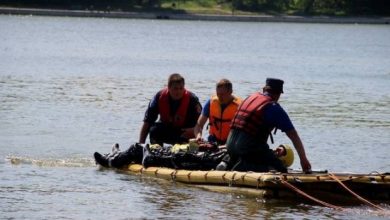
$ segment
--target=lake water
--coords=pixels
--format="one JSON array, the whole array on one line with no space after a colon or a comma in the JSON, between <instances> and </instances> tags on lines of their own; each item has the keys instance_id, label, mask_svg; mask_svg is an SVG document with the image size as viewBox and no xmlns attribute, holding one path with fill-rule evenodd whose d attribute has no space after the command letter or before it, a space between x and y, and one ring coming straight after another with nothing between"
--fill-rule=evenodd
<instances>
[{"instance_id":1,"label":"lake water","mask_svg":"<svg viewBox=\"0 0 390 220\"><path fill-rule=\"evenodd\" d=\"M0 219L126 219L130 218L243 219L388 219L364 206L350 207L349 211L341 212L315 205L288 201L268 200L238 193L219 193L162 180L110 170L101 170L94 163L92 155L95 151L108 152L112 144L117 142L124 148L137 141L145 109L150 98L165 85L169 74L179 71L186 79L186 87L198 95L202 104L213 93L215 82L221 78L228 78L233 82L235 94L244 97L262 87L267 76L285 79L285 92L279 101L289 114L305 145L307 154L314 170L327 170L335 172L390 172L390 29L388 25L360 25L218 22L81 18L0 15ZM280 131L275 137L276 143L291 143ZM293 169L301 169L297 159L293 165Z\"/></svg>"}]
</instances>

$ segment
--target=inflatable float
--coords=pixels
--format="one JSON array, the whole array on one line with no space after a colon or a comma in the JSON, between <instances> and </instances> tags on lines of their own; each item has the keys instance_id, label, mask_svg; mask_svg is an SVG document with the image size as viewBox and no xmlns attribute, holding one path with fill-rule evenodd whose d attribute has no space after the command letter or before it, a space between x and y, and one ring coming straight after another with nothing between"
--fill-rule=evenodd
<instances>
[{"instance_id":1,"label":"inflatable float","mask_svg":"<svg viewBox=\"0 0 390 220\"><path fill-rule=\"evenodd\" d=\"M145 168L139 164L131 164L122 169L126 171L164 179L187 184L191 184L212 190L228 192L243 192L257 195L265 198L288 199L310 200L330 207L339 208L331 204L337 204L354 205L364 203L371 205L376 206L373 202L390 204L390 173L375 173L365 174L343 173L330 173L326 171L319 171L308 174L296 171L290 171L286 173L271 172L265 173L226 171L208 171L178 170L160 167L151 167Z\"/></svg>"}]
</instances>

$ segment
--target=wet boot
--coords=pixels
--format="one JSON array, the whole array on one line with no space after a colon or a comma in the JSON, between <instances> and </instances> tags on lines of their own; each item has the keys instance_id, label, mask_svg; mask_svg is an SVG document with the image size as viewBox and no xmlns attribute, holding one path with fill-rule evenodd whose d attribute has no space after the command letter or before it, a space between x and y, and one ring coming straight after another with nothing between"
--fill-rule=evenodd
<instances>
[{"instance_id":1,"label":"wet boot","mask_svg":"<svg viewBox=\"0 0 390 220\"><path fill-rule=\"evenodd\" d=\"M112 157L109 158L109 163L110 167L121 168L128 165L132 163L136 163L138 164L142 162L143 156L142 158L144 148L142 144L137 143L132 145L125 151L120 151Z\"/></svg>"},{"instance_id":2,"label":"wet boot","mask_svg":"<svg viewBox=\"0 0 390 220\"><path fill-rule=\"evenodd\" d=\"M230 165L232 162L229 154L226 153L219 164L217 165L215 169L221 171L225 171L231 169L232 166Z\"/></svg>"},{"instance_id":3,"label":"wet boot","mask_svg":"<svg viewBox=\"0 0 390 220\"><path fill-rule=\"evenodd\" d=\"M228 166L228 165L225 161L221 161L216 167L215 169L219 171L226 171Z\"/></svg>"},{"instance_id":4,"label":"wet boot","mask_svg":"<svg viewBox=\"0 0 390 220\"><path fill-rule=\"evenodd\" d=\"M107 168L111 166L109 166L109 162L108 158L104 156L97 152L96 153L95 151L94 156L96 163L100 165L100 166L107 167Z\"/></svg>"},{"instance_id":5,"label":"wet boot","mask_svg":"<svg viewBox=\"0 0 390 220\"><path fill-rule=\"evenodd\" d=\"M112 152L107 154L101 155L100 153L96 152L95 151L94 156L96 163L104 167L108 167L106 168L112 167L111 162L113 160L120 155L121 152L119 148L119 144L117 143L112 146Z\"/></svg>"}]
</instances>

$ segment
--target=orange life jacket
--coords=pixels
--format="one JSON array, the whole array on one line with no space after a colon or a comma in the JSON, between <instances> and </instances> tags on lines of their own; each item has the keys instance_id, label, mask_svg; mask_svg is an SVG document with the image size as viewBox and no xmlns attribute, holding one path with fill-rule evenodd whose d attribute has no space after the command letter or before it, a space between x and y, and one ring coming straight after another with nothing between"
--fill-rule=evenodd
<instances>
[{"instance_id":1,"label":"orange life jacket","mask_svg":"<svg viewBox=\"0 0 390 220\"><path fill-rule=\"evenodd\" d=\"M164 123L171 124L175 127L180 127L184 126L185 121L187 112L189 106L190 98L190 92L186 90L185 90L179 107L177 111L172 116L170 111L169 96L168 88L164 88L166 89L161 90L159 99L158 104L159 108L160 120Z\"/></svg>"},{"instance_id":2,"label":"orange life jacket","mask_svg":"<svg viewBox=\"0 0 390 220\"><path fill-rule=\"evenodd\" d=\"M209 134L214 136L217 140L224 142L226 142L230 129L230 125L239 105L240 105L241 101L241 99L237 97L234 96L234 99L227 105L223 111L222 111L221 107L221 103L216 95L215 95L211 97L210 102L210 108L209 121L210 125Z\"/></svg>"},{"instance_id":3,"label":"orange life jacket","mask_svg":"<svg viewBox=\"0 0 390 220\"><path fill-rule=\"evenodd\" d=\"M272 128L265 127L263 121L263 117L264 107L273 102L271 98L262 94L258 92L253 94L244 100L237 111L232 122L231 127L243 130L248 133L252 135L262 141L266 142Z\"/></svg>"}]
</instances>

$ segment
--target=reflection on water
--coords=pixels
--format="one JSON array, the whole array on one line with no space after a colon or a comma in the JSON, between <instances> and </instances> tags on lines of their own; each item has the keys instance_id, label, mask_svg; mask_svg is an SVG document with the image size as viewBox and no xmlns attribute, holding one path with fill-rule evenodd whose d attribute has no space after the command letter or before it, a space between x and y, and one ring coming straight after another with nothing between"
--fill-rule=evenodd
<instances>
[{"instance_id":1,"label":"reflection on water","mask_svg":"<svg viewBox=\"0 0 390 220\"><path fill-rule=\"evenodd\" d=\"M285 80L285 91L280 100L281 105L286 109L304 142L308 156L315 170L365 172L389 172L390 114L390 40L390 30L387 26L367 25L333 25L266 23L163 21L146 20L10 16L0 15L0 139L0 215L4 218L29 219L104 219L151 218L230 219L293 219L298 218L317 219L384 218L389 217L364 206L352 207L340 212L311 204L305 204L295 201L265 200L261 197L238 192L222 193L134 174L97 168L91 158L94 151L107 153L113 143L119 143L124 150L137 140L145 109L153 95L166 84L169 73L178 72L185 76L187 88L197 94L202 104L212 95L216 82L223 77L233 81L235 94L244 97L261 88L266 77L279 77ZM291 142L279 131L275 136L276 144ZM295 161L292 168L300 169L299 161Z\"/></svg>"}]
</instances>

